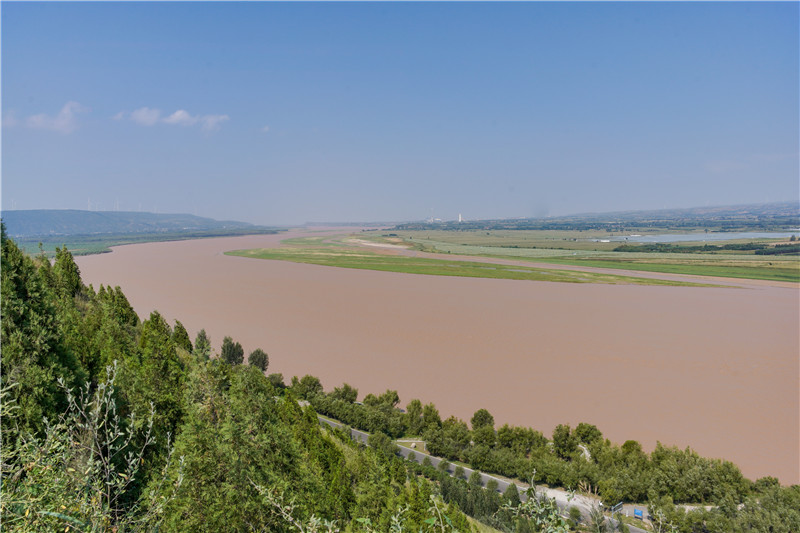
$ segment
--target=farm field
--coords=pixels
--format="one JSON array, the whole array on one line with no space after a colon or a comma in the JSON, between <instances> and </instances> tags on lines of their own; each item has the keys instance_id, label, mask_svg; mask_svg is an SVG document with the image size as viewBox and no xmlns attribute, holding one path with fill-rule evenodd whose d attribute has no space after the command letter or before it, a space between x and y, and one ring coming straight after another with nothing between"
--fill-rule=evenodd
<instances>
[{"instance_id":1,"label":"farm field","mask_svg":"<svg viewBox=\"0 0 800 533\"><path fill-rule=\"evenodd\" d=\"M623 242L593 242L598 240L621 235L604 232L506 230L486 232L420 231L375 232L363 238L392 243L402 242L420 251L503 258L519 258L545 263L681 274L794 282L800 282L800 256L757 255L740 251L722 250L712 253L613 252ZM741 244L749 241L733 239L729 241L719 241L714 244ZM776 244L777 239L765 240L765 244Z\"/></svg>"},{"instance_id":2,"label":"farm field","mask_svg":"<svg viewBox=\"0 0 800 533\"><path fill-rule=\"evenodd\" d=\"M288 236L325 238L292 242L313 246L351 230L339 230L328 233L299 233L129 245L115 248L112 253L75 258L87 283L120 285L141 317L156 308L169 319L180 318L192 336L205 327L217 351L223 337L230 334L248 351L260 346L270 354L270 372L319 376L327 391L347 381L363 394L397 389L403 405L413 398L435 403L442 413L468 419L478 408L488 409L499 423L535 427L548 435L557 424L595 423L609 440L620 443L632 438L651 451L657 442L696 449L701 455L732 460L752 479L771 474L785 483L800 483L797 444L800 435L797 325L800 321L797 288L780 282L738 280L726 288L592 283L547 283L536 281L417 275L238 257L223 254L230 250L275 248Z\"/></svg>"},{"instance_id":3,"label":"farm field","mask_svg":"<svg viewBox=\"0 0 800 533\"><path fill-rule=\"evenodd\" d=\"M391 255L345 245L341 240L330 244L323 243L321 238L300 240L296 239L284 241L285 247L277 248L228 251L227 255L263 259L273 259L327 266L405 273L447 276L576 283L626 283L648 285L703 286L697 283L637 277L582 271L547 269L484 262L452 261L404 255Z\"/></svg>"}]
</instances>

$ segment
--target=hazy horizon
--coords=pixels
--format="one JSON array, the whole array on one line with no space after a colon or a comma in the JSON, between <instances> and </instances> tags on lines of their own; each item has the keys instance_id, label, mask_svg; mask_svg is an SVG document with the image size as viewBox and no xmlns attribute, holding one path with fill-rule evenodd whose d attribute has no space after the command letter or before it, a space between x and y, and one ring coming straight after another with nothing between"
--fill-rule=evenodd
<instances>
[{"instance_id":1,"label":"hazy horizon","mask_svg":"<svg viewBox=\"0 0 800 533\"><path fill-rule=\"evenodd\" d=\"M350 225L370 225L386 223L410 223L430 220L429 219L419 219L371 220L310 220L293 224L266 224L266 226L283 227L287 228L307 225L312 226L316 224L327 225L343 224ZM636 213L656 212L662 209L645 210L639 209L626 210L566 213L562 215L549 215L541 217L496 217L485 219L471 219L463 218L464 222L486 220L512 220L528 218L532 219L545 218L576 217ZM226 221L235 222L248 222L234 218L227 218L223 219L206 216L200 213L139 211L116 209L100 209L91 211L83 209L62 208L54 210L93 212L104 212L137 213L163 215L171 216L190 215L213 219L222 222ZM800 200L775 201L767 204L745 204L696 206L667 208L668 211L676 211L700 209L720 209L766 205L772 205L788 203L796 204L800 210ZM35 208L31 209L4 209L1 211L30 211L51 210L47 208ZM450 222L458 220L457 216L451 219L444 218L439 220L445 222Z\"/></svg>"},{"instance_id":2,"label":"hazy horizon","mask_svg":"<svg viewBox=\"0 0 800 533\"><path fill-rule=\"evenodd\" d=\"M387 221L515 218L797 201L800 194L798 153L800 62L797 3L268 3L2 3L2 209L79 209L180 213L269 225L293 225L317 221Z\"/></svg>"}]
</instances>

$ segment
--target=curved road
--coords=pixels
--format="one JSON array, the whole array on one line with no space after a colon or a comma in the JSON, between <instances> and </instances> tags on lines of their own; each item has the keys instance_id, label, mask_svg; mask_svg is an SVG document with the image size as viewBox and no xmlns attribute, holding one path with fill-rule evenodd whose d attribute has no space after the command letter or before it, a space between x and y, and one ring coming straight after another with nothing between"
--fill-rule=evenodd
<instances>
[{"instance_id":1,"label":"curved road","mask_svg":"<svg viewBox=\"0 0 800 533\"><path fill-rule=\"evenodd\" d=\"M582 495L576 495L572 499L566 491L539 486L536 493L542 493L555 501L564 516L566 516L568 507L574 506L581 510L584 521L588 521L590 509L598 503L593 500ZM490 481L495 481L498 487L497 491L502 494L507 490L511 483L515 483L520 496L523 501L527 499L526 491L530 485L515 482L478 471L481 477L481 486L486 488ZM398 454L406 460L412 460L421 465L427 457L434 468L438 468L443 459L423 452L402 446L398 446ZM350 428L351 439L364 445L368 443L369 433ZM344 428L345 425L321 415L317 415L321 423L334 428ZM469 479L476 470L463 466L465 479ZM649 533L649 531L629 525L630 533ZM628 505L625 510L631 513L634 508L646 511L645 506L632 506ZM446 472L451 476L455 476L455 469L451 463ZM609 519L614 527L618 521Z\"/></svg>"}]
</instances>

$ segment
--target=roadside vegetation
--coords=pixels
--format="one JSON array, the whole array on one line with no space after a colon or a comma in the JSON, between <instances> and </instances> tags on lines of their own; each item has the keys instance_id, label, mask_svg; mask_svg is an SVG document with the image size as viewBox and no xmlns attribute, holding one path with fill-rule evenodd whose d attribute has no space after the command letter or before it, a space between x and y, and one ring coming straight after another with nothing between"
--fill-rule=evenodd
<instances>
[{"instance_id":1,"label":"roadside vegetation","mask_svg":"<svg viewBox=\"0 0 800 533\"><path fill-rule=\"evenodd\" d=\"M400 410L398 393L390 389L379 395L367 393L362 402L355 402L359 392L347 383L326 393L317 377L306 376L291 383L298 396L309 400L316 410L356 428L393 439L419 439L425 441L428 453L447 459L455 465L466 464L477 470L525 482L531 481L597 496L609 507L621 502L645 504L659 531L701 532L756 531L797 531L800 526L800 486L782 487L777 479L768 476L754 482L745 478L734 464L724 460L703 458L689 448L683 450L658 444L653 452L646 453L639 442L630 440L620 445L609 442L595 425L582 423L573 428L568 425L558 425L549 437L532 428L504 425L497 428L491 414L484 409L478 410L468 423L451 416L443 419L435 405L414 399ZM483 521L502 530L509 525L498 518L502 502L490 494L480 503L467 503L470 493L458 485L451 489L442 481L443 499L457 501L463 510L486 505ZM419 467L431 479L437 476L434 468ZM511 492L503 496L510 500L516 497Z\"/></svg>"},{"instance_id":2,"label":"roadside vegetation","mask_svg":"<svg viewBox=\"0 0 800 533\"><path fill-rule=\"evenodd\" d=\"M0 520L7 531L441 531L471 531L471 516L500 531L564 531L581 527L557 515L550 500L539 498L522 503L514 490L502 495L427 466L404 461L395 454L393 437L422 437L432 453L488 471L545 482L597 494L606 499L647 499L664 526L683 531L797 531L800 527L800 487L782 487L773 477L750 482L729 462L700 458L692 451L661 447L649 455L633 440L617 447L591 425L559 426L550 439L532 428L496 427L492 415L480 409L468 424L452 417L443 419L434 405L413 400L400 412L398 393L369 394L358 404L358 390L345 384L326 394L315 376L293 377L287 386L281 374L269 374L269 355L259 348L248 355L232 337L223 338L217 355L204 329L192 341L180 321L171 325L155 310L142 322L119 287L85 287L70 251L59 247L54 261L27 255L2 232L2 363L0 385L2 415ZM322 429L317 411L373 433L368 449L352 442L343 431ZM686 512L672 504L683 501L716 504L713 510ZM579 443L591 452L589 460L578 447Z\"/></svg>"}]
</instances>

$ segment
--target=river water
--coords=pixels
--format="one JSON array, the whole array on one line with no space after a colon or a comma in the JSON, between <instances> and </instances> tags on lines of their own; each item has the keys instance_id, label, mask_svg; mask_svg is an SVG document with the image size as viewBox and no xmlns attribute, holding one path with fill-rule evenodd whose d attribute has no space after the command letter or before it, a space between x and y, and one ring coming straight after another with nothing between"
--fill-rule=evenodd
<instances>
[{"instance_id":1,"label":"river water","mask_svg":"<svg viewBox=\"0 0 800 533\"><path fill-rule=\"evenodd\" d=\"M735 287L704 288L556 283L428 276L336 268L225 256L224 250L276 246L287 235L266 235L121 246L112 253L77 258L85 283L120 285L143 319L155 308L169 319L180 319L192 335L204 327L218 350L225 334L242 343L247 353L260 346L270 354L269 372L282 372L286 378L309 373L320 377L326 391L347 382L358 388L361 396L396 388L404 404L413 398L435 403L444 417L455 415L467 421L478 408L488 408L499 424L508 423L534 427L549 435L556 424L595 423L611 441L639 440L649 450L659 441L667 445L691 446L704 456L726 458L736 463L750 479L772 474L785 483L800 483L800 336L800 292L794 285L739 281Z\"/></svg>"}]
</instances>

